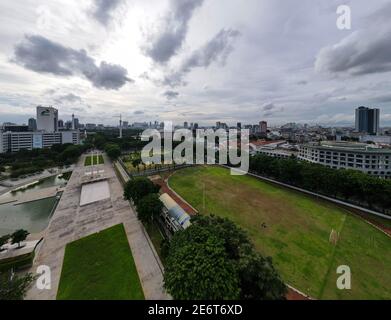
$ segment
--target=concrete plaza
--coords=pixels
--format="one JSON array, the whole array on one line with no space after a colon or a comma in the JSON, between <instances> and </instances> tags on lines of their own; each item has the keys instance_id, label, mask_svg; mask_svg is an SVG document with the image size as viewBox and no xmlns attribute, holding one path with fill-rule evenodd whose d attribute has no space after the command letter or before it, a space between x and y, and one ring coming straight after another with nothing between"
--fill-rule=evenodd
<instances>
[{"instance_id":1,"label":"concrete plaza","mask_svg":"<svg viewBox=\"0 0 391 320\"><path fill-rule=\"evenodd\" d=\"M51 290L39 290L34 284L27 294L26 299L37 300L52 300L56 298L61 272L66 244L123 222L146 299L170 299L163 289L163 276L160 261L148 237L129 204L123 197L123 189L108 158L104 156L105 164L96 166L98 170L104 170L110 188L110 198L80 206L81 184L81 178L85 176L86 168L84 164L86 156L82 156L75 168L47 229L44 234L44 241L38 253L31 271L35 273L38 266L43 265L49 266L51 271Z\"/></svg>"}]
</instances>

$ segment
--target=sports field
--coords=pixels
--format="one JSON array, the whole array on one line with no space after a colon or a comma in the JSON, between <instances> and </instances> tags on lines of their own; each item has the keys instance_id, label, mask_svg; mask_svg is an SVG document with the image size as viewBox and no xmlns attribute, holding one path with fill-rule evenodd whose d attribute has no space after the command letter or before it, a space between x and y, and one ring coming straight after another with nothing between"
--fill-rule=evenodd
<instances>
[{"instance_id":1,"label":"sports field","mask_svg":"<svg viewBox=\"0 0 391 320\"><path fill-rule=\"evenodd\" d=\"M122 224L110 228L68 244L66 247L60 282L57 297L58 300L143 300L144 296L143 292L124 228Z\"/></svg>"},{"instance_id":2,"label":"sports field","mask_svg":"<svg viewBox=\"0 0 391 320\"><path fill-rule=\"evenodd\" d=\"M306 195L271 184L249 176L231 176L229 170L221 167L196 167L179 170L169 180L169 185L202 214L213 214L229 218L246 230L260 252L271 257L286 282L315 298L322 299L391 299L391 238L387 236L362 220L353 216L346 211L330 203L312 198ZM349 265L352 273L352 290L339 290L336 286L337 275L336 270L339 265ZM333 229L338 235L335 245L329 240Z\"/></svg>"}]
</instances>

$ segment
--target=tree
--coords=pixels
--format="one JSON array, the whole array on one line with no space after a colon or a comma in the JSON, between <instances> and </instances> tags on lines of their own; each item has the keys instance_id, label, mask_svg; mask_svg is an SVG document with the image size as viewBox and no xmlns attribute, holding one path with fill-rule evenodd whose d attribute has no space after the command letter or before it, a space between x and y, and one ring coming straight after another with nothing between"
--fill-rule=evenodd
<instances>
[{"instance_id":1,"label":"tree","mask_svg":"<svg viewBox=\"0 0 391 320\"><path fill-rule=\"evenodd\" d=\"M143 161L139 158L136 158L131 161L133 167L136 168L137 168L138 172L139 170L139 166L142 162Z\"/></svg>"},{"instance_id":2,"label":"tree","mask_svg":"<svg viewBox=\"0 0 391 320\"><path fill-rule=\"evenodd\" d=\"M174 298L185 299L233 299L267 299L272 300L285 298L286 286L273 266L271 258L265 258L255 251L254 247L245 232L239 228L230 220L212 216L198 216L193 218L191 226L185 230L175 233L168 248L164 279L166 288ZM218 282L227 280L226 287ZM225 280L220 280L222 276Z\"/></svg>"},{"instance_id":3,"label":"tree","mask_svg":"<svg viewBox=\"0 0 391 320\"><path fill-rule=\"evenodd\" d=\"M174 235L170 245L170 251L166 263L164 277L164 285L167 291L172 295L174 299L187 300L208 300L239 299L239 285L234 266L227 257L223 241L216 236L211 234L200 226L193 225L186 230L178 232Z\"/></svg>"},{"instance_id":4,"label":"tree","mask_svg":"<svg viewBox=\"0 0 391 320\"><path fill-rule=\"evenodd\" d=\"M107 146L106 144L105 150L108 156L112 159L116 159L121 155L121 151L119 146L115 144L108 144Z\"/></svg>"},{"instance_id":5,"label":"tree","mask_svg":"<svg viewBox=\"0 0 391 320\"><path fill-rule=\"evenodd\" d=\"M137 209L138 217L142 222L147 223L149 222L160 215L163 209L163 204L159 198L158 194L151 193L144 197L140 200L137 206Z\"/></svg>"},{"instance_id":6,"label":"tree","mask_svg":"<svg viewBox=\"0 0 391 320\"><path fill-rule=\"evenodd\" d=\"M0 252L3 251L2 248L3 245L7 244L10 238L10 235L5 235L1 237L0 238Z\"/></svg>"},{"instance_id":7,"label":"tree","mask_svg":"<svg viewBox=\"0 0 391 320\"><path fill-rule=\"evenodd\" d=\"M35 278L31 273L21 276L17 276L11 277L9 272L0 272L0 300L23 300L28 288L29 288Z\"/></svg>"},{"instance_id":8,"label":"tree","mask_svg":"<svg viewBox=\"0 0 391 320\"><path fill-rule=\"evenodd\" d=\"M29 234L29 232L25 230L21 229L16 231L11 235L11 243L14 244L18 243L18 248L20 248L20 243L26 239Z\"/></svg>"},{"instance_id":9,"label":"tree","mask_svg":"<svg viewBox=\"0 0 391 320\"><path fill-rule=\"evenodd\" d=\"M93 140L93 144L97 149L102 150L104 149L106 143L106 139L103 135L99 134L98 134L94 136Z\"/></svg>"},{"instance_id":10,"label":"tree","mask_svg":"<svg viewBox=\"0 0 391 320\"><path fill-rule=\"evenodd\" d=\"M194 224L199 225L206 230L209 230L209 232L216 235L224 241L224 245L226 249L229 259L239 259L240 255L240 248L245 245L252 245L247 235L243 229L237 227L231 220L215 216L211 216L197 216L192 218L191 222Z\"/></svg>"},{"instance_id":11,"label":"tree","mask_svg":"<svg viewBox=\"0 0 391 320\"><path fill-rule=\"evenodd\" d=\"M386 213L390 213L391 184L391 180L382 180L377 177L368 175L360 171L343 169L339 170L334 169L318 164L299 162L296 158L286 159L277 159L263 155L257 155L250 158L250 170L262 175L268 176L277 180L286 182L311 191L347 201L351 201L370 208L379 209Z\"/></svg>"},{"instance_id":12,"label":"tree","mask_svg":"<svg viewBox=\"0 0 391 320\"><path fill-rule=\"evenodd\" d=\"M136 178L128 181L124 188L124 195L125 199L129 200L133 200L133 202L137 205L140 200L144 197L151 193L157 193L159 190L159 186L154 185L152 181L151 182L148 178L142 177L138 177Z\"/></svg>"},{"instance_id":13,"label":"tree","mask_svg":"<svg viewBox=\"0 0 391 320\"><path fill-rule=\"evenodd\" d=\"M238 265L238 272L240 276L241 296L240 298L244 300L280 300L284 298L287 291L286 286L273 266L271 257L264 257L250 248L242 250Z\"/></svg>"},{"instance_id":14,"label":"tree","mask_svg":"<svg viewBox=\"0 0 391 320\"><path fill-rule=\"evenodd\" d=\"M70 163L74 162L78 159L82 152L82 148L81 150L80 146L74 145L68 145L65 150L61 153L59 158L64 162L66 163Z\"/></svg>"}]
</instances>

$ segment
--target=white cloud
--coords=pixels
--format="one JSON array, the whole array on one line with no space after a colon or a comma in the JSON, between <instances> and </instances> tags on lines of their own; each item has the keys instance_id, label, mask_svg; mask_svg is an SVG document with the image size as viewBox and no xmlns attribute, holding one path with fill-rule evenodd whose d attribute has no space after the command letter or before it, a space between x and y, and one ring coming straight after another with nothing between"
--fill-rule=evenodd
<instances>
[{"instance_id":1,"label":"white cloud","mask_svg":"<svg viewBox=\"0 0 391 320\"><path fill-rule=\"evenodd\" d=\"M380 0L369 3L364 0L347 1L305 0L247 0L238 6L237 0L212 1L142 0L108 2L56 0L0 1L0 121L27 118L34 114L34 104L60 103L60 114L70 114L73 103L81 120L117 123L117 118L111 118L110 112L127 114L129 121L151 121L164 119L182 122L212 123L218 120L234 123L239 121L253 123L268 119L271 124L298 121L352 124L354 108L359 105L377 106L381 108L383 124L391 124L390 92L390 47L389 42L391 26L389 19L390 12L384 9L389 0ZM59 45L74 57L80 57L84 49L90 67L97 72L91 74L80 59L64 60L52 55L50 59L43 58L45 52L39 50L35 60L31 61L24 56L19 65L12 62L15 46L23 42L25 34L36 35ZM347 3L352 6L353 30L344 32L336 28L336 6ZM137 80L134 84L121 86L123 82L113 81L118 75ZM51 65L64 72L64 76L58 76L58 72L36 72L38 68L49 71L48 63L55 61ZM173 89L163 84L164 78L187 86ZM67 104L60 100L72 95L80 97L83 103L76 101ZM128 74L112 69L112 65L124 67ZM94 15L92 9L107 8ZM57 90L53 96L44 93L49 90ZM168 35L176 41L162 41ZM109 76L107 81L102 81L102 73ZM101 90L120 86L121 90ZM224 36L216 37L221 30L225 30ZM127 10L121 10L121 2ZM240 32L240 37L231 35ZM30 61L29 68L23 68Z\"/></svg>"}]
</instances>

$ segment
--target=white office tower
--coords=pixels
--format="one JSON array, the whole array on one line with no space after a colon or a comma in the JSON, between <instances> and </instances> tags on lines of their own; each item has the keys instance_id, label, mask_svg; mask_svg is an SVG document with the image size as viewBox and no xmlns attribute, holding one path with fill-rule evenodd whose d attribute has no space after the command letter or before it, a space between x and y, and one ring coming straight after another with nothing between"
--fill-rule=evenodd
<instances>
[{"instance_id":1,"label":"white office tower","mask_svg":"<svg viewBox=\"0 0 391 320\"><path fill-rule=\"evenodd\" d=\"M37 129L38 131L51 132L57 132L58 130L58 110L52 107L46 107L38 106L37 109Z\"/></svg>"}]
</instances>

